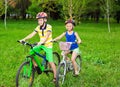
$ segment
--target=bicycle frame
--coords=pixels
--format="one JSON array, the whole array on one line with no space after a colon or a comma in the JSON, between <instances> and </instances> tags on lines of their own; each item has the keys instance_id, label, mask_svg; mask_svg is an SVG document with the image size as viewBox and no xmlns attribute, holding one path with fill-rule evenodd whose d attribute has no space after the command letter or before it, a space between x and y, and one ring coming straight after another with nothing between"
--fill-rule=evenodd
<instances>
[{"instance_id":1,"label":"bicycle frame","mask_svg":"<svg viewBox=\"0 0 120 87\"><path fill-rule=\"evenodd\" d=\"M41 71L44 71L45 69L44 65L47 60L46 60L46 56L42 55L36 52L32 49L36 55L33 55L33 58L37 64ZM39 58L43 58L42 64L40 63ZM37 55L38 57L35 56ZM38 57L40 57L38 58Z\"/></svg>"},{"instance_id":2,"label":"bicycle frame","mask_svg":"<svg viewBox=\"0 0 120 87\"><path fill-rule=\"evenodd\" d=\"M64 53L62 56L62 61L59 63L66 63L66 57ZM65 52L65 51L64 50L64 52Z\"/></svg>"},{"instance_id":3,"label":"bicycle frame","mask_svg":"<svg viewBox=\"0 0 120 87\"><path fill-rule=\"evenodd\" d=\"M28 78L31 74L33 66L34 66L33 61L34 60L42 72L45 70L45 65L47 61L46 58L46 56L41 54L34 51L33 49L33 45L26 42L22 42L23 45L28 45L32 48L29 50L33 50L31 51L29 52L30 56L27 56L25 59L26 62L30 62L30 68L28 69L27 68L25 65L23 69L24 69L23 75L26 75L26 71L27 72L27 74ZM39 59L40 58L44 59L40 62ZM19 41L18 40L18 42L19 42ZM34 53L33 54L33 52L34 52ZM31 54L32 54L33 55L31 55ZM39 57L39 58L38 59L38 57ZM27 71L28 70L28 73Z\"/></svg>"},{"instance_id":4,"label":"bicycle frame","mask_svg":"<svg viewBox=\"0 0 120 87\"><path fill-rule=\"evenodd\" d=\"M66 59L67 56L65 55L65 51L63 51L64 53L62 55L62 61L60 62L61 64L64 63L65 64L65 68L67 72L68 70L68 63Z\"/></svg>"},{"instance_id":5,"label":"bicycle frame","mask_svg":"<svg viewBox=\"0 0 120 87\"><path fill-rule=\"evenodd\" d=\"M60 63L62 64L63 63L65 64L65 69L68 70L68 66L67 65L68 64L66 58L67 56L65 54L66 49L64 50L64 48L62 49L61 47L60 48L63 51L63 54L62 54L62 61ZM71 47L71 44L77 43L76 42L67 42L67 43L70 43L65 46L69 45L69 49ZM66 42L62 42L62 41L54 41L54 42L59 42L59 46L61 42L63 43L66 43ZM69 50L67 50L68 52ZM70 45L69 44L70 44ZM70 54L70 53L69 54Z\"/></svg>"}]
</instances>

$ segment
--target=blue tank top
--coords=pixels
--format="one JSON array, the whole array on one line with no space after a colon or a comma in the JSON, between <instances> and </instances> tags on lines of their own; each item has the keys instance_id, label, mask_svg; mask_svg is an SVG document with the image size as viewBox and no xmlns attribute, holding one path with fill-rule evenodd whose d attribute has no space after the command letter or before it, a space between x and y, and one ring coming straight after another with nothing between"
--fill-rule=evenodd
<instances>
[{"instance_id":1,"label":"blue tank top","mask_svg":"<svg viewBox=\"0 0 120 87\"><path fill-rule=\"evenodd\" d=\"M71 33L73 34L68 34L68 33L67 31L65 35L66 37L66 42L75 42L76 40L75 32ZM72 44L70 50L75 50L73 49L78 48L78 44L77 43L73 43L75 44Z\"/></svg>"}]
</instances>

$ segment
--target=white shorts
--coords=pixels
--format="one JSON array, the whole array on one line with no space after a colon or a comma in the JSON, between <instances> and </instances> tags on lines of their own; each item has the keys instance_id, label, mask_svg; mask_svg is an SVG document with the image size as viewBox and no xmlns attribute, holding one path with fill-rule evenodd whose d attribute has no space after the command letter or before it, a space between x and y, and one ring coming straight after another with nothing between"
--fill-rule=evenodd
<instances>
[{"instance_id":1,"label":"white shorts","mask_svg":"<svg viewBox=\"0 0 120 87\"><path fill-rule=\"evenodd\" d=\"M81 50L80 52L79 48L75 48L74 50L69 50L65 52L63 51L62 50L61 55L64 55L64 52L66 54L67 52L67 54L71 52L72 51L77 53L77 55L80 55L81 54Z\"/></svg>"},{"instance_id":2,"label":"white shorts","mask_svg":"<svg viewBox=\"0 0 120 87\"><path fill-rule=\"evenodd\" d=\"M80 48L76 48L76 49L70 51L76 52L78 55L81 53L79 49Z\"/></svg>"}]
</instances>

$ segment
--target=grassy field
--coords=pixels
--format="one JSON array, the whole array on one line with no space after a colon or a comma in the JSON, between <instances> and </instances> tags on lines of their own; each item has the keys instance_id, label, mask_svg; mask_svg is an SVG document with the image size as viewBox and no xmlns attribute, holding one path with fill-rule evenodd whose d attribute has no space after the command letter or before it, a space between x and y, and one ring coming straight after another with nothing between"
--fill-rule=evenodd
<instances>
[{"instance_id":1,"label":"grassy field","mask_svg":"<svg viewBox=\"0 0 120 87\"><path fill-rule=\"evenodd\" d=\"M63 87L120 87L120 48L119 50L120 44L120 24L111 23L111 31L112 32L108 33L107 24L105 23L89 23L85 22L87 23L81 23L80 25L76 26L74 30L77 31L80 36L82 40L82 44L79 46L82 53L82 69L80 75L77 77L73 77L71 73L68 73L65 81L66 81ZM29 51L29 47L24 47L15 41L22 39L23 38L35 29L37 22L34 20L25 21L27 20L21 21L23 20L17 21L13 20L9 20L8 22L7 20L7 29L4 29L4 26L3 21L0 21L0 87L15 87L15 79L16 73L20 65L24 60L25 56L27 55ZM37 73L33 87L54 87L54 84L49 81L53 78L48 76L44 74L38 76ZM53 27L53 38L65 31L64 22L62 21L49 21L49 22ZM29 42L36 42L40 39L36 35L35 37L29 40ZM60 52L59 47L58 49L58 44L54 44L54 49L55 51Z\"/></svg>"}]
</instances>

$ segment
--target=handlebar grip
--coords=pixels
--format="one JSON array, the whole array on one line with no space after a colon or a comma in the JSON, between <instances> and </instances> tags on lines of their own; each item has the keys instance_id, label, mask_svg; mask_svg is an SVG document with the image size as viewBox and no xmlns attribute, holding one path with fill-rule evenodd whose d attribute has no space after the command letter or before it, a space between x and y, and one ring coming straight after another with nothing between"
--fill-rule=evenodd
<instances>
[{"instance_id":1,"label":"handlebar grip","mask_svg":"<svg viewBox=\"0 0 120 87\"><path fill-rule=\"evenodd\" d=\"M46 43L43 43L40 45L44 45Z\"/></svg>"},{"instance_id":2,"label":"handlebar grip","mask_svg":"<svg viewBox=\"0 0 120 87\"><path fill-rule=\"evenodd\" d=\"M57 43L59 41L50 41L53 43Z\"/></svg>"},{"instance_id":3,"label":"handlebar grip","mask_svg":"<svg viewBox=\"0 0 120 87\"><path fill-rule=\"evenodd\" d=\"M22 44L26 44L26 42L24 41L17 40L19 41L16 41Z\"/></svg>"},{"instance_id":4,"label":"handlebar grip","mask_svg":"<svg viewBox=\"0 0 120 87\"><path fill-rule=\"evenodd\" d=\"M16 41L20 43L20 41L18 40Z\"/></svg>"}]
</instances>

